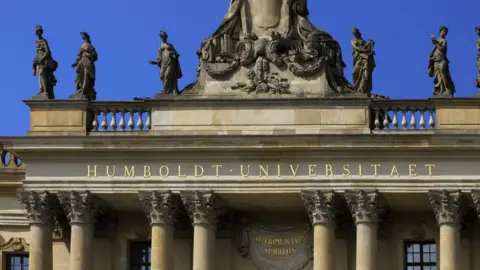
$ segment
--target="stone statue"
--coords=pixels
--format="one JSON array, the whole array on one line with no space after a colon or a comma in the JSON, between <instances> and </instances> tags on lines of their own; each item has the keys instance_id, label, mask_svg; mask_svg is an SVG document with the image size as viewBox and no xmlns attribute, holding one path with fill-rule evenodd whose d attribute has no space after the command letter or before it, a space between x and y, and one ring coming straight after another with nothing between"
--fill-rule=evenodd
<instances>
[{"instance_id":1,"label":"stone statue","mask_svg":"<svg viewBox=\"0 0 480 270\"><path fill-rule=\"evenodd\" d=\"M352 31L354 38L351 43L353 50L353 85L356 93L365 94L370 94L372 90L372 74L375 67L374 52L374 46L375 42L370 39L367 43L362 37L360 30L354 27Z\"/></svg>"},{"instance_id":2,"label":"stone statue","mask_svg":"<svg viewBox=\"0 0 480 270\"><path fill-rule=\"evenodd\" d=\"M477 26L475 29L477 34L479 37L479 38L476 43L476 47L478 52L477 53L477 63L478 75L476 80L476 84L477 88L480 88L480 26Z\"/></svg>"},{"instance_id":3,"label":"stone statue","mask_svg":"<svg viewBox=\"0 0 480 270\"><path fill-rule=\"evenodd\" d=\"M160 68L160 78L163 83L163 89L160 94L172 94L174 95L179 93L178 80L182 77L182 73L179 61L179 55L175 48L172 44L168 43L168 36L166 32L160 31L160 36L163 42L159 48L158 56L157 60L148 61L153 65L158 65Z\"/></svg>"},{"instance_id":4,"label":"stone statue","mask_svg":"<svg viewBox=\"0 0 480 270\"><path fill-rule=\"evenodd\" d=\"M94 46L92 45L89 34L85 32L81 32L80 35L84 42L80 47L78 55L75 61L71 66L76 69L76 77L75 82L76 88L76 92L70 96L70 99L86 99L90 101L96 100L96 92L94 88L95 84L96 76L96 72L95 63L98 59L98 55Z\"/></svg>"},{"instance_id":5,"label":"stone statue","mask_svg":"<svg viewBox=\"0 0 480 270\"><path fill-rule=\"evenodd\" d=\"M55 99L54 92L54 87L57 83L57 79L55 78L54 73L58 67L58 63L52 58L52 54L49 47L48 42L43 36L43 29L41 25L36 25L36 34L38 38L36 42L36 55L33 61L32 67L34 76L38 76L39 81L39 85L40 91L33 99Z\"/></svg>"},{"instance_id":6,"label":"stone statue","mask_svg":"<svg viewBox=\"0 0 480 270\"><path fill-rule=\"evenodd\" d=\"M232 93L280 94L288 94L303 95L308 94L321 95L354 92L353 87L346 79L343 72L345 65L342 58L342 53L338 42L327 32L317 29L308 19L309 13L306 0L231 0L230 7L222 22L216 31L202 42L201 47L198 53L200 60L200 69L196 83L189 85L185 90L184 94L232 94L228 89L238 89L240 85L249 85L252 79L263 81L260 91L237 91ZM268 78L274 77L271 81L253 75L252 71L256 72L259 57L263 65L264 75ZM236 85L228 85L232 78L237 81ZM270 87L264 86L270 82Z\"/></svg>"},{"instance_id":7,"label":"stone statue","mask_svg":"<svg viewBox=\"0 0 480 270\"><path fill-rule=\"evenodd\" d=\"M428 68L429 76L434 78L434 96L454 97L455 90L455 86L450 73L449 66L449 61L447 57L447 42L446 37L448 33L448 28L444 26L440 27L439 39L436 39L434 34L431 35L431 39L434 45L434 47L429 57L429 64Z\"/></svg>"}]
</instances>

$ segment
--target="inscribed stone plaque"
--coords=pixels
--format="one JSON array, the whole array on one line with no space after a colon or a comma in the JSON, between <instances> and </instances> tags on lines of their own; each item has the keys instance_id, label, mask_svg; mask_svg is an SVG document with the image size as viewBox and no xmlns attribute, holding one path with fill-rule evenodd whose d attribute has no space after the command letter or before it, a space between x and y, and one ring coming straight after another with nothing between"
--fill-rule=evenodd
<instances>
[{"instance_id":1,"label":"inscribed stone plaque","mask_svg":"<svg viewBox=\"0 0 480 270\"><path fill-rule=\"evenodd\" d=\"M260 270L302 270L312 258L312 242L310 225L305 223L290 225L276 225L256 223L244 229L241 239L240 246L240 251L243 256L250 258L256 267Z\"/></svg>"}]
</instances>

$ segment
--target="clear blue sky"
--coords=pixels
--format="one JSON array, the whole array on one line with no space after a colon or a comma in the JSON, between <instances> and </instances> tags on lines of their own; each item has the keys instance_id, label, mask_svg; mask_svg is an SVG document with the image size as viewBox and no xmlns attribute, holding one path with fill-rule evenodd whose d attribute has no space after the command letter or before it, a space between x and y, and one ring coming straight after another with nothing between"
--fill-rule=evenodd
<instances>
[{"instance_id":1,"label":"clear blue sky","mask_svg":"<svg viewBox=\"0 0 480 270\"><path fill-rule=\"evenodd\" d=\"M229 5L230 0L84 0L80 1L62 0L13 0L0 2L0 91L1 113L0 136L25 135L29 124L28 107L21 102L38 92L38 81L31 73L31 63L35 54L35 26L40 23L44 28L44 35L48 40L54 57L60 64L56 74L58 81L55 91L57 99L67 98L74 90L75 70L69 67L74 61L81 42L79 31L88 31L99 54L96 88L99 100L130 100L135 96L152 96L161 89L157 68L148 64L148 60L155 59L160 41L158 36L159 30L167 30L170 39L181 55L180 59L184 76L180 82L182 88L195 79L198 61L196 53L201 41L212 33L219 25ZM449 53L452 75L457 87L457 96L474 96L476 92L475 84L476 72L475 24L480 25L480 1L476 0L309 0L310 19L318 28L329 32L340 42L347 65L346 74L351 81L351 50L350 43L352 26L359 27L365 38L376 40L377 67L374 73L374 93L388 95L394 98L426 98L432 96L432 82L427 73L428 56L432 47L430 36L434 32L437 36L439 27L444 24L449 27Z\"/></svg>"}]
</instances>

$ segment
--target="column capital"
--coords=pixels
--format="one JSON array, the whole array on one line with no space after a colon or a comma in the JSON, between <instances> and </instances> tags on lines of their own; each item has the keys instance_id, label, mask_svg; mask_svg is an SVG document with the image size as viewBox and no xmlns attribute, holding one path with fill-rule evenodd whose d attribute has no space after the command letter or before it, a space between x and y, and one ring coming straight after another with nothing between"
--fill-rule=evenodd
<instances>
[{"instance_id":1,"label":"column capital","mask_svg":"<svg viewBox=\"0 0 480 270\"><path fill-rule=\"evenodd\" d=\"M352 214L353 219L355 224L364 223L370 223L378 225L379 221L379 214L380 210L379 203L379 194L377 190L372 191L358 190L346 190L345 195L348 206Z\"/></svg>"},{"instance_id":2,"label":"column capital","mask_svg":"<svg viewBox=\"0 0 480 270\"><path fill-rule=\"evenodd\" d=\"M197 225L201 224L205 225L209 225L215 229L217 224L217 217L220 211L217 204L217 195L212 192L187 192L181 193L181 198L184 205L190 217L191 221L193 225Z\"/></svg>"},{"instance_id":3,"label":"column capital","mask_svg":"<svg viewBox=\"0 0 480 270\"><path fill-rule=\"evenodd\" d=\"M447 224L460 224L461 214L461 206L462 192L459 190L454 191L440 190L432 190L428 192L428 196L437 220L438 225Z\"/></svg>"},{"instance_id":4,"label":"column capital","mask_svg":"<svg viewBox=\"0 0 480 270\"><path fill-rule=\"evenodd\" d=\"M322 224L329 225L335 225L335 203L336 193L333 191L326 192L320 191L302 191L301 196L308 213L312 225Z\"/></svg>"},{"instance_id":5,"label":"column capital","mask_svg":"<svg viewBox=\"0 0 480 270\"><path fill-rule=\"evenodd\" d=\"M175 213L177 209L173 206L172 199L172 194L170 191L162 193L155 191L139 191L139 198L142 204L144 210L151 225L157 224L168 225L173 225L175 222Z\"/></svg>"},{"instance_id":6,"label":"column capital","mask_svg":"<svg viewBox=\"0 0 480 270\"><path fill-rule=\"evenodd\" d=\"M17 190L17 196L20 201L25 207L27 211L27 218L30 224L37 224L52 225L54 220L55 213L58 207L58 204L54 196L47 191L42 192L38 193L34 191Z\"/></svg>"},{"instance_id":7,"label":"column capital","mask_svg":"<svg viewBox=\"0 0 480 270\"><path fill-rule=\"evenodd\" d=\"M101 214L105 212L104 207L100 203L97 198L88 191L83 191L79 192L75 191L64 193L59 193L58 196L61 204L63 208L67 214L67 218L70 224L85 224L94 225L97 219Z\"/></svg>"},{"instance_id":8,"label":"column capital","mask_svg":"<svg viewBox=\"0 0 480 270\"><path fill-rule=\"evenodd\" d=\"M480 190L472 190L471 192L471 196L474 203L474 206L478 217L480 220Z\"/></svg>"}]
</instances>

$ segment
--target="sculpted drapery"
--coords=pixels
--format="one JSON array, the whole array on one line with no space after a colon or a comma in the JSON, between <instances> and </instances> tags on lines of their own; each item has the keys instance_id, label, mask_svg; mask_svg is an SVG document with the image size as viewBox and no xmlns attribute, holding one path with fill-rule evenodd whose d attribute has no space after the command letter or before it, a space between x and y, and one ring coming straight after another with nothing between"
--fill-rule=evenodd
<instances>
[{"instance_id":1,"label":"sculpted drapery","mask_svg":"<svg viewBox=\"0 0 480 270\"><path fill-rule=\"evenodd\" d=\"M54 87L57 82L57 80L54 74L58 66L58 62L53 59L51 51L47 40L43 36L43 28L39 24L36 28L36 34L38 38L36 42L36 55L33 61L33 75L39 77L39 86L40 90L36 97L42 99L54 99Z\"/></svg>"},{"instance_id":2,"label":"sculpted drapery","mask_svg":"<svg viewBox=\"0 0 480 270\"><path fill-rule=\"evenodd\" d=\"M82 31L81 36L84 41L79 50L78 56L72 66L76 68L76 75L75 83L77 92L70 98L79 98L91 100L91 101L96 99L96 92L94 88L96 77L96 70L95 63L98 59L98 55L94 46L91 44L90 37L87 33L83 32Z\"/></svg>"},{"instance_id":3,"label":"sculpted drapery","mask_svg":"<svg viewBox=\"0 0 480 270\"><path fill-rule=\"evenodd\" d=\"M168 36L166 32L161 31L160 36L163 42L159 48L157 60L151 60L149 64L156 65L160 68L160 78L163 83L163 90L160 92L163 94L179 94L178 81L182 76L182 73L179 61L179 55L175 48L172 44L168 42Z\"/></svg>"},{"instance_id":4,"label":"sculpted drapery","mask_svg":"<svg viewBox=\"0 0 480 270\"><path fill-rule=\"evenodd\" d=\"M448 46L446 36L448 33L448 28L444 26L440 28L440 36L437 40L433 34L431 37L434 47L430 55L429 60L429 66L428 68L429 76L434 78L434 96L440 96L444 95L451 96L455 93L455 86L450 73L449 65L449 61L447 56Z\"/></svg>"}]
</instances>

